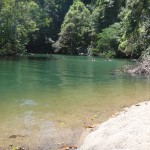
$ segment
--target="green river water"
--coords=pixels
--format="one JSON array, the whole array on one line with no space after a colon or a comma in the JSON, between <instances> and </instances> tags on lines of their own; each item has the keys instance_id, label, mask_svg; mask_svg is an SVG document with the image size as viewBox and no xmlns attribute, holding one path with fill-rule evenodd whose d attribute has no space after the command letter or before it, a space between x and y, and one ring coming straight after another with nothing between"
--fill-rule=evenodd
<instances>
[{"instance_id":1,"label":"green river water","mask_svg":"<svg viewBox=\"0 0 150 150\"><path fill-rule=\"evenodd\" d=\"M3 148L9 147L9 145L13 145L29 147L31 149L35 149L54 150L62 145L63 143L72 145L77 144L80 139L81 134L84 129L84 125L89 124L95 124L100 123L106 120L114 113L121 110L125 107L142 101L149 100L150 96L150 81L148 77L131 77L124 75L114 75L112 70L121 68L125 65L131 63L127 60L112 59L111 61L106 61L106 59L96 58L93 62L91 57L77 56L68 56L54 55L53 59L49 59L45 56L36 55L36 56L11 59L0 59L0 149ZM12 136L16 134L16 138Z\"/></svg>"}]
</instances>

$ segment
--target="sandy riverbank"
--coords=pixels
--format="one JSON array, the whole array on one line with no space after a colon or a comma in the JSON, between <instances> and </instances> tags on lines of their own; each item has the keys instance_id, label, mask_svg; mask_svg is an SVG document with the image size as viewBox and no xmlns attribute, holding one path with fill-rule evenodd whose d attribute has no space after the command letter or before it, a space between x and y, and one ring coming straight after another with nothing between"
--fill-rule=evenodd
<instances>
[{"instance_id":1,"label":"sandy riverbank","mask_svg":"<svg viewBox=\"0 0 150 150\"><path fill-rule=\"evenodd\" d=\"M150 103L149 101L147 102L143 102L136 105L134 105L129 108L125 108L125 110L121 112L114 117L109 119L109 120L97 126L96 130L89 134L85 139L83 143L80 148L77 149L80 150L149 150L150 148Z\"/></svg>"}]
</instances>

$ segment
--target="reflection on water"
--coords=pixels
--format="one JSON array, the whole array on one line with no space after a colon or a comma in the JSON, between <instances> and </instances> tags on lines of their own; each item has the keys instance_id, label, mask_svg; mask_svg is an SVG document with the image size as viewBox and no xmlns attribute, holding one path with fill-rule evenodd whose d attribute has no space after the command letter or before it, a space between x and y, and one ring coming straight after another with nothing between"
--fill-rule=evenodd
<instances>
[{"instance_id":1,"label":"reflection on water","mask_svg":"<svg viewBox=\"0 0 150 150\"><path fill-rule=\"evenodd\" d=\"M34 106L38 104L35 102L36 101L26 99L26 100L21 101L23 102L19 101L20 102L21 102L20 106Z\"/></svg>"},{"instance_id":2,"label":"reflection on water","mask_svg":"<svg viewBox=\"0 0 150 150\"><path fill-rule=\"evenodd\" d=\"M88 123L92 124L99 123L107 119L115 112L121 110L125 107L138 102L150 99L150 79L147 77L130 77L123 75L115 75L112 73L114 69L120 68L124 65L130 63L129 61L113 59L110 62L100 58L95 58L95 61L91 61L91 57L86 57L62 56L56 55L52 60L48 59L44 56L32 56L32 59L26 58L18 59L0 60L0 129L0 147L6 147L10 144L17 145L22 145L33 148L38 147L44 147L44 149L54 149L60 146L61 143L74 143L78 140L83 129L84 124ZM8 138L12 135L20 135L15 138Z\"/></svg>"}]
</instances>

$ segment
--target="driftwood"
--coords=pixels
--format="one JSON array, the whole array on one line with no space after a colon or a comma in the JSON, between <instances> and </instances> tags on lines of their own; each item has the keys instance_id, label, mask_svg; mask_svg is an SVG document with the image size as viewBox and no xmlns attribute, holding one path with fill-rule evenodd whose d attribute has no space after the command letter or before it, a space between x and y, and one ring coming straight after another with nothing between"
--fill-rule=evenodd
<instances>
[{"instance_id":1,"label":"driftwood","mask_svg":"<svg viewBox=\"0 0 150 150\"><path fill-rule=\"evenodd\" d=\"M131 75L148 75L149 77L150 73L150 60L140 60L142 61L137 61L135 65L131 66L132 65L128 65L124 67L124 72Z\"/></svg>"}]
</instances>

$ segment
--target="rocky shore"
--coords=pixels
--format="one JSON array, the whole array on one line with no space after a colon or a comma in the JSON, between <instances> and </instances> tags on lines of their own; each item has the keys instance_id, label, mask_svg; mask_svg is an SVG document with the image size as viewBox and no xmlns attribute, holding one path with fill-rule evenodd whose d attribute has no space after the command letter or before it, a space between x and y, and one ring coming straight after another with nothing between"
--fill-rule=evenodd
<instances>
[{"instance_id":1,"label":"rocky shore","mask_svg":"<svg viewBox=\"0 0 150 150\"><path fill-rule=\"evenodd\" d=\"M80 150L149 150L150 148L150 103L148 100L147 102L143 102L132 106L130 108L126 108L115 116L107 121L97 126L96 130L90 133L85 139L83 143L80 148L77 149Z\"/></svg>"}]
</instances>

